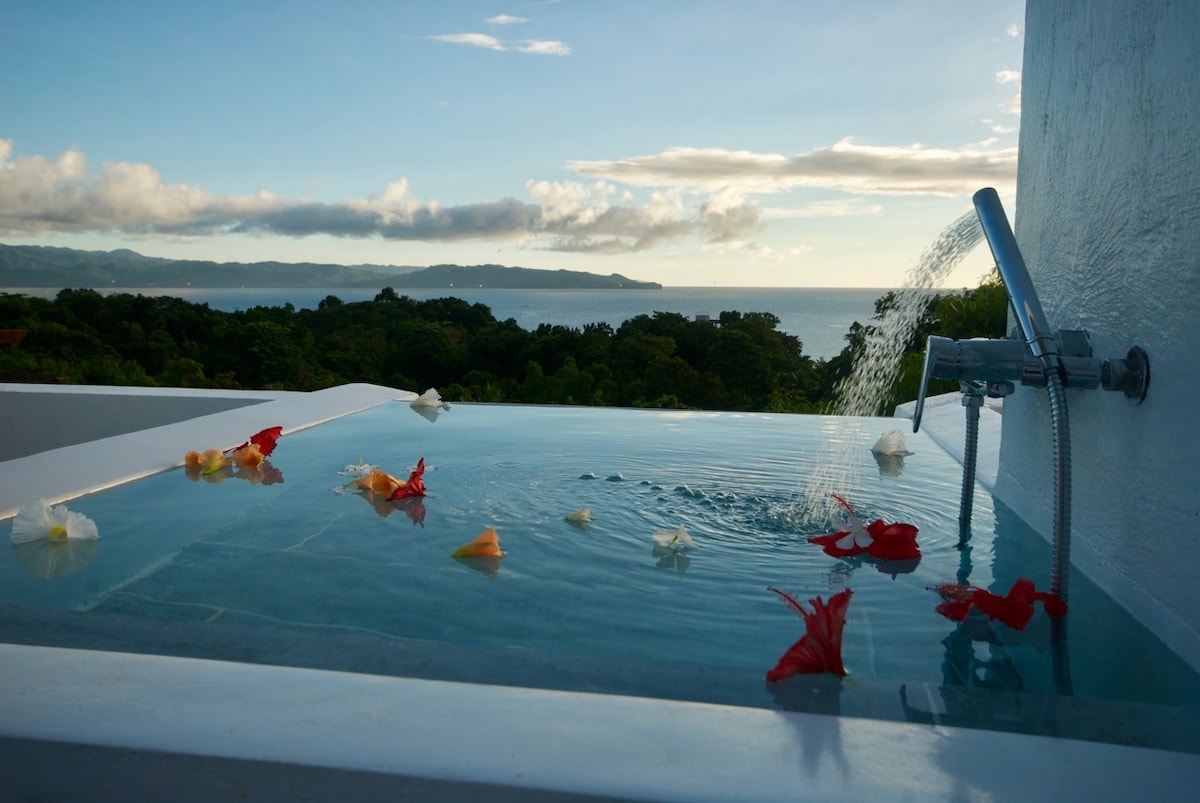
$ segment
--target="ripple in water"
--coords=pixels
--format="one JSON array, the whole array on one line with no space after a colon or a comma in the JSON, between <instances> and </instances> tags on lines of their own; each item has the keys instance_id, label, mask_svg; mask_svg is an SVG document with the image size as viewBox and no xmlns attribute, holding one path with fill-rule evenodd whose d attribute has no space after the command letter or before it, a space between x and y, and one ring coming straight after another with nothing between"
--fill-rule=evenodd
<instances>
[{"instance_id":1,"label":"ripple in water","mask_svg":"<svg viewBox=\"0 0 1200 803\"><path fill-rule=\"evenodd\" d=\"M905 346L912 336L929 292L940 285L952 271L983 239L983 230L973 209L953 222L923 254L895 295L895 303L866 337L864 348L855 363L852 372L835 390L835 414L844 418L838 425L843 432L826 439L823 457L817 461L817 468L809 474L802 494L804 509L802 520L808 523L826 522L840 517L841 509L829 495L857 485L859 463L851 457L860 449L869 447L871 433L862 431L862 422L854 422L848 417L877 415L885 393L897 376ZM861 437L852 437L856 430Z\"/></svg>"}]
</instances>

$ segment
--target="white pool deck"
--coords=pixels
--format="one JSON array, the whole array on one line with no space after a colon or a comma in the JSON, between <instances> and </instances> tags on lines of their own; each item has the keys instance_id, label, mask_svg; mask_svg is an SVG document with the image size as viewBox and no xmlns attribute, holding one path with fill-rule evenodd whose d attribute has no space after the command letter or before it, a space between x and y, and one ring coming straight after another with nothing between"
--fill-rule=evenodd
<instances>
[{"instance_id":1,"label":"white pool deck","mask_svg":"<svg viewBox=\"0 0 1200 803\"><path fill-rule=\"evenodd\" d=\"M0 800L536 800L777 801L947 800L988 801L1188 799L1200 788L1200 755L1039 736L729 706L28 645L0 644ZM170 468L189 450L212 444L233 445L268 419L291 431L415 394L371 385L349 385L315 393L228 393L17 385L0 388L0 438L28 438L30 410L58 410L51 397L64 394L97 408L116 405L153 426L63 446L0 462L0 521L36 495L56 502ZM964 418L956 393L930 400L921 428L961 460ZM1000 415L986 408L981 419L978 479L987 488L995 482ZM155 402L196 398L227 409L180 421L161 421Z\"/></svg>"}]
</instances>

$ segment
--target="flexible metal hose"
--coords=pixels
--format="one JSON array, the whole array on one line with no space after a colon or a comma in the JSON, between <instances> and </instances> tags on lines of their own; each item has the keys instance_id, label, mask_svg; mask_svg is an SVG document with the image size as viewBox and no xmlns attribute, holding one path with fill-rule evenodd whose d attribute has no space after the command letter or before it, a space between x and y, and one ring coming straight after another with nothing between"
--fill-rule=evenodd
<instances>
[{"instance_id":1,"label":"flexible metal hose","mask_svg":"<svg viewBox=\"0 0 1200 803\"><path fill-rule=\"evenodd\" d=\"M1046 370L1048 396L1050 403L1052 434L1054 454L1054 521L1052 546L1051 591L1061 597L1065 603L1067 598L1070 563L1071 531L1071 464L1069 422L1064 383L1056 366Z\"/></svg>"},{"instance_id":2,"label":"flexible metal hose","mask_svg":"<svg viewBox=\"0 0 1200 803\"><path fill-rule=\"evenodd\" d=\"M983 397L964 393L963 404L966 409L966 430L964 448L962 488L960 500L959 530L960 534L960 547L969 540L973 505L973 499L976 470L980 413Z\"/></svg>"}]
</instances>

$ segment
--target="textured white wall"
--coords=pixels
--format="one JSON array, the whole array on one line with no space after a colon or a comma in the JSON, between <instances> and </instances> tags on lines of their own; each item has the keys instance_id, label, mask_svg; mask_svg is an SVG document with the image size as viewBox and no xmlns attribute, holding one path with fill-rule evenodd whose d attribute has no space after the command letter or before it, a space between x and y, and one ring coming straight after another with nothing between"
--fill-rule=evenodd
<instances>
[{"instance_id":1,"label":"textured white wall","mask_svg":"<svg viewBox=\"0 0 1200 803\"><path fill-rule=\"evenodd\" d=\"M1018 185L1014 230L1052 328L1089 330L1096 357L1124 357L1130 345L1139 344L1151 355L1152 382L1144 405L1132 407L1121 394L1095 390L1068 391L1073 458L1073 561L1194 665L1200 666L1200 380L1200 3L1193 0L1038 0L1027 4ZM1044 390L1021 388L1005 405L997 494L1048 538L1052 528L1053 499L1049 407Z\"/></svg>"}]
</instances>

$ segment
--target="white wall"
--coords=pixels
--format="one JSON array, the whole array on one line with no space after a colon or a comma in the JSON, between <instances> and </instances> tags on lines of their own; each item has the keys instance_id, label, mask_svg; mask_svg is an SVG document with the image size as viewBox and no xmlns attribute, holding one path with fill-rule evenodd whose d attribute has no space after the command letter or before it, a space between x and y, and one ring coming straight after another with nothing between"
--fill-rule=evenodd
<instances>
[{"instance_id":1,"label":"white wall","mask_svg":"<svg viewBox=\"0 0 1200 803\"><path fill-rule=\"evenodd\" d=\"M1195 666L1200 666L1200 431L1200 3L1193 0L1033 0L1027 4L1015 233L1052 328L1089 330L1096 357L1123 357L1133 343L1149 352L1152 378L1146 403L1133 407L1121 394L1095 390L1068 391L1073 457L1072 560ZM1022 388L1006 401L996 494L1048 537L1052 529L1053 499L1049 408L1044 390Z\"/></svg>"}]
</instances>

